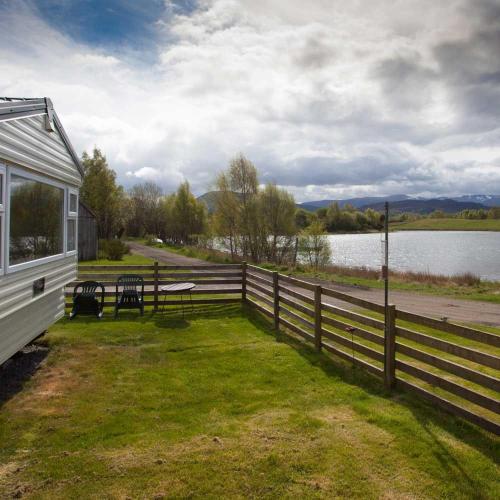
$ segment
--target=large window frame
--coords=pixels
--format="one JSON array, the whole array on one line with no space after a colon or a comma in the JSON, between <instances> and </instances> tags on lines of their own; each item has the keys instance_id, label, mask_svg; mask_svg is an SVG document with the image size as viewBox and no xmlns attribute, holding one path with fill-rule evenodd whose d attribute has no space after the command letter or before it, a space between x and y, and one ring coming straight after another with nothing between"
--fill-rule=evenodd
<instances>
[{"instance_id":1,"label":"large window frame","mask_svg":"<svg viewBox=\"0 0 500 500\"><path fill-rule=\"evenodd\" d=\"M70 212L69 208L70 193L77 195L77 208L78 206L78 190L67 185L61 182L56 181L42 175L36 174L13 166L0 164L0 174L4 172L4 200L3 208L0 213L4 223L0 236L1 252L3 263L0 261L0 275L13 273L76 255L78 247L78 227L77 212ZM63 190L64 195L63 206L63 216L62 227L63 249L61 253L17 264L10 265L9 261L10 257L10 205L11 175L19 176L25 179L56 187ZM68 220L75 220L75 249L68 251Z\"/></svg>"},{"instance_id":2,"label":"large window frame","mask_svg":"<svg viewBox=\"0 0 500 500\"><path fill-rule=\"evenodd\" d=\"M4 241L5 241L7 232L6 227L6 203L7 195L6 191L7 185L7 172L6 167L2 164L0 164L0 276L5 273L6 260L5 251L5 246Z\"/></svg>"}]
</instances>

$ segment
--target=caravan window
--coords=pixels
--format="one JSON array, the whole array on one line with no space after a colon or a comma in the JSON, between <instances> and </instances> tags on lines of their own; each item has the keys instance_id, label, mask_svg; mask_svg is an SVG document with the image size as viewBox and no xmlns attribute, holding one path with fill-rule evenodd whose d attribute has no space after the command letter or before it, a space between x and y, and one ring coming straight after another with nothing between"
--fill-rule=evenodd
<instances>
[{"instance_id":1,"label":"caravan window","mask_svg":"<svg viewBox=\"0 0 500 500\"><path fill-rule=\"evenodd\" d=\"M9 266L15 265L64 253L64 189L29 178L13 174L10 178L9 249Z\"/></svg>"},{"instance_id":2,"label":"caravan window","mask_svg":"<svg viewBox=\"0 0 500 500\"><path fill-rule=\"evenodd\" d=\"M67 221L66 252L76 252L77 244L77 232L76 230L77 226L78 204L78 195L77 191L72 189L68 189L68 206Z\"/></svg>"},{"instance_id":3,"label":"caravan window","mask_svg":"<svg viewBox=\"0 0 500 500\"><path fill-rule=\"evenodd\" d=\"M4 212L3 211L4 207L4 201L5 195L4 190L5 192L5 185L4 187L5 181L5 168L0 166L0 211Z\"/></svg>"},{"instance_id":4,"label":"caravan window","mask_svg":"<svg viewBox=\"0 0 500 500\"><path fill-rule=\"evenodd\" d=\"M76 220L74 219L68 219L67 222L67 252L77 251L76 250Z\"/></svg>"}]
</instances>

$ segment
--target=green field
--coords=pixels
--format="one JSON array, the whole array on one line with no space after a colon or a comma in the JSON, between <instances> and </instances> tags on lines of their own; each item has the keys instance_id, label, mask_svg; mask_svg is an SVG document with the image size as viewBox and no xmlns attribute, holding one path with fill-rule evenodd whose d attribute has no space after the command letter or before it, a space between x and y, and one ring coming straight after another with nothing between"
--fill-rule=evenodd
<instances>
[{"instance_id":1,"label":"green field","mask_svg":"<svg viewBox=\"0 0 500 500\"><path fill-rule=\"evenodd\" d=\"M106 266L121 265L150 265L154 263L153 259L141 255L135 254L123 255L123 259L119 261L115 260L103 259L85 261L81 261L78 263L85 266L92 265L102 265Z\"/></svg>"},{"instance_id":2,"label":"green field","mask_svg":"<svg viewBox=\"0 0 500 500\"><path fill-rule=\"evenodd\" d=\"M238 305L201 307L183 321L176 310L164 316L147 314L142 319L133 312L124 312L119 320L84 318L56 323L42 342L50 349L46 361L18 393L0 406L0 498L314 498L498 498L500 494L498 462L500 451L498 439L405 393L386 394L380 381L358 369L329 359L290 337L277 342L267 322L249 310Z\"/></svg>"},{"instance_id":3,"label":"green field","mask_svg":"<svg viewBox=\"0 0 500 500\"><path fill-rule=\"evenodd\" d=\"M494 219L474 220L468 219L446 218L438 219L426 218L410 222L398 223L394 223L390 225L391 230L399 231L402 230L446 230L469 231L500 231L500 219Z\"/></svg>"}]
</instances>

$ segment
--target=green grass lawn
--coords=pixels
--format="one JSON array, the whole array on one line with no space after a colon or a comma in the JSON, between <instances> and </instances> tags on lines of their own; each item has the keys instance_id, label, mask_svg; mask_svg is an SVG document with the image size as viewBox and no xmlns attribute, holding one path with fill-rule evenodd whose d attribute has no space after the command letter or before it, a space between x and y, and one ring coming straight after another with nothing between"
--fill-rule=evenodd
<instances>
[{"instance_id":1,"label":"green grass lawn","mask_svg":"<svg viewBox=\"0 0 500 500\"><path fill-rule=\"evenodd\" d=\"M150 265L154 263L154 259L149 258L141 255L133 254L123 255L123 259L119 261L106 259L101 259L85 261L80 261L79 264L82 265L103 265L107 266L122 265Z\"/></svg>"},{"instance_id":2,"label":"green grass lawn","mask_svg":"<svg viewBox=\"0 0 500 500\"><path fill-rule=\"evenodd\" d=\"M391 224L391 230L442 230L477 231L500 231L500 219L491 219L477 220L449 218L436 219L427 218L409 222Z\"/></svg>"},{"instance_id":3,"label":"green grass lawn","mask_svg":"<svg viewBox=\"0 0 500 500\"><path fill-rule=\"evenodd\" d=\"M314 352L311 348L286 336L277 342L265 319L237 305L199 308L184 321L174 309L163 317L123 312L119 320L84 318L56 323L42 341L50 347L50 356L22 390L0 407L0 498L8 498L17 492L33 498L324 498L498 498L500 493L498 462L500 451L498 439L405 393L386 394L380 382L367 374Z\"/></svg>"}]
</instances>

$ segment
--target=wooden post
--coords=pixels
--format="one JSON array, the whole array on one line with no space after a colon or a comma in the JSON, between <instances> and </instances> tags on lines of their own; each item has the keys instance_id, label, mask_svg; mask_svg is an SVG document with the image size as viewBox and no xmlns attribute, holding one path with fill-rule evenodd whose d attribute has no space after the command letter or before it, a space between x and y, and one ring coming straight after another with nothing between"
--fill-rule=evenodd
<instances>
[{"instance_id":1,"label":"wooden post","mask_svg":"<svg viewBox=\"0 0 500 500\"><path fill-rule=\"evenodd\" d=\"M386 388L390 389L394 388L396 384L395 365L396 348L395 344L396 340L396 309L395 305L388 305L386 309L385 318L385 331L384 354L384 380Z\"/></svg>"},{"instance_id":2,"label":"wooden post","mask_svg":"<svg viewBox=\"0 0 500 500\"><path fill-rule=\"evenodd\" d=\"M158 312L159 298L159 274L158 263L156 260L154 263L154 312Z\"/></svg>"},{"instance_id":3,"label":"wooden post","mask_svg":"<svg viewBox=\"0 0 500 500\"><path fill-rule=\"evenodd\" d=\"M246 302L246 288L247 282L246 284L247 274L247 262L243 260L242 265L242 302Z\"/></svg>"},{"instance_id":4,"label":"wooden post","mask_svg":"<svg viewBox=\"0 0 500 500\"><path fill-rule=\"evenodd\" d=\"M279 331L279 280L279 276L278 272L273 272L273 287L274 309L274 327L276 331Z\"/></svg>"},{"instance_id":5,"label":"wooden post","mask_svg":"<svg viewBox=\"0 0 500 500\"><path fill-rule=\"evenodd\" d=\"M315 336L315 348L319 351L321 350L322 342L322 336L321 332L322 326L322 310L321 306L322 294L322 289L320 285L316 285L314 293L314 314Z\"/></svg>"}]
</instances>

